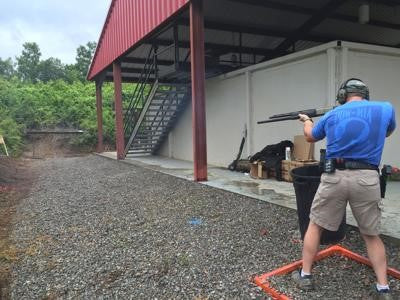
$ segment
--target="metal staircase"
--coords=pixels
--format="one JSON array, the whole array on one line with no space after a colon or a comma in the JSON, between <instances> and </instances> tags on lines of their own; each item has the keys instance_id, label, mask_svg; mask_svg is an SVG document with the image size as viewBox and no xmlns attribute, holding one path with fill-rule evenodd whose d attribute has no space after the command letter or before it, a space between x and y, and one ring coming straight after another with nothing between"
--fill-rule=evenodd
<instances>
[{"instance_id":1,"label":"metal staircase","mask_svg":"<svg viewBox=\"0 0 400 300\"><path fill-rule=\"evenodd\" d=\"M181 113L190 99L191 92L190 83L191 75L190 64L185 60L180 62L178 52L177 42L159 51L154 45L150 50L146 59L134 91L130 100L124 107L125 112L124 117L125 156L138 155L153 154L159 150L171 130L174 126ZM232 67L215 63L209 64L206 63L206 78L213 77L233 69ZM165 52L175 50L175 60L173 64L165 66L159 69L157 61L161 54L168 56L172 54Z\"/></svg>"},{"instance_id":2,"label":"metal staircase","mask_svg":"<svg viewBox=\"0 0 400 300\"><path fill-rule=\"evenodd\" d=\"M134 129L126 145L126 155L142 154L151 154L157 151L167 137L169 132L173 127L180 113L184 108L190 93L188 85L180 84L162 84L155 82L148 96L142 112Z\"/></svg>"},{"instance_id":3,"label":"metal staircase","mask_svg":"<svg viewBox=\"0 0 400 300\"><path fill-rule=\"evenodd\" d=\"M138 83L137 84L124 116L125 156L138 155L153 154L159 149L178 119L180 113L184 108L190 96L190 85L185 83L159 83L157 67L157 55L156 50L152 48L148 56Z\"/></svg>"}]
</instances>

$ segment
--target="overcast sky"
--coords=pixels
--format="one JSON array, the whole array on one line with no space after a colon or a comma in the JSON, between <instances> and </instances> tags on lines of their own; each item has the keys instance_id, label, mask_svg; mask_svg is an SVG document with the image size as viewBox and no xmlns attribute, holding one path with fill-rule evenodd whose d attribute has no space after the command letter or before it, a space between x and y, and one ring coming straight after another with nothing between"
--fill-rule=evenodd
<instances>
[{"instance_id":1,"label":"overcast sky","mask_svg":"<svg viewBox=\"0 0 400 300\"><path fill-rule=\"evenodd\" d=\"M76 48L90 41L95 41L97 42L108 11L110 0L0 0L0 57L3 59L10 57L15 61L15 57L21 54L23 42L35 42L39 45L42 55L42 59L53 57L59 58L64 63L75 63Z\"/></svg>"}]
</instances>

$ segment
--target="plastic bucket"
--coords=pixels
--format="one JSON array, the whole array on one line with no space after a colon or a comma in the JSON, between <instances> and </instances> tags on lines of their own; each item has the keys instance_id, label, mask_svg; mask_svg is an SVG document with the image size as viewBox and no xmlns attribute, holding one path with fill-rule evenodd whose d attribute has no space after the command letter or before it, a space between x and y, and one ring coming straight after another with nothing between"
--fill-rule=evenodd
<instances>
[{"instance_id":1,"label":"plastic bucket","mask_svg":"<svg viewBox=\"0 0 400 300\"><path fill-rule=\"evenodd\" d=\"M322 173L318 165L313 165L309 166L304 166L292 169L291 174L295 191L298 217L299 223L299 229L301 234L301 238L303 239L309 224L309 216L312 203L320 182L321 175ZM343 220L339 227L338 231L332 231L324 230L321 237L321 244L329 244L336 243L344 239L346 232L346 214L344 214Z\"/></svg>"}]
</instances>

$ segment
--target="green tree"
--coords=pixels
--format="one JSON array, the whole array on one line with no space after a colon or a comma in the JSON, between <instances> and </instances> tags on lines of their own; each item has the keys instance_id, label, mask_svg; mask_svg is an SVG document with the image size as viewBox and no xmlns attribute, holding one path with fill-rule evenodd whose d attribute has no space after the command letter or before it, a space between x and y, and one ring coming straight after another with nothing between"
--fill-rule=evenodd
<instances>
[{"instance_id":1,"label":"green tree","mask_svg":"<svg viewBox=\"0 0 400 300\"><path fill-rule=\"evenodd\" d=\"M78 68L77 70L77 66L74 64L66 64L65 67L64 71L65 73L65 81L69 83L73 83L73 82L82 80Z\"/></svg>"},{"instance_id":2,"label":"green tree","mask_svg":"<svg viewBox=\"0 0 400 300\"><path fill-rule=\"evenodd\" d=\"M76 68L78 71L81 80L84 81L86 78L87 73L93 56L96 48L96 42L89 42L85 45L86 46L82 45L77 48L76 64Z\"/></svg>"},{"instance_id":3,"label":"green tree","mask_svg":"<svg viewBox=\"0 0 400 300\"><path fill-rule=\"evenodd\" d=\"M20 79L24 81L33 82L37 82L39 73L39 68L41 53L38 45L34 42L27 42L23 44L23 49L22 54L17 58L17 73Z\"/></svg>"},{"instance_id":4,"label":"green tree","mask_svg":"<svg viewBox=\"0 0 400 300\"><path fill-rule=\"evenodd\" d=\"M39 70L38 75L38 79L43 82L47 82L51 80L64 79L65 79L66 74L65 73L65 67L62 63L61 60L56 58L51 57L47 59L40 61L38 68Z\"/></svg>"},{"instance_id":5,"label":"green tree","mask_svg":"<svg viewBox=\"0 0 400 300\"><path fill-rule=\"evenodd\" d=\"M53 128L57 127L82 129L84 133L77 136L73 144L81 149L90 149L96 145L97 137L97 122L95 92L95 86L93 82L84 82L76 81L69 83L63 80L53 80L46 82L38 82L34 83L24 82L16 78L7 79L0 77L0 132L6 139L7 146L13 155L18 155L23 148L23 137L25 129ZM113 85L109 83L103 83L103 124L104 142L109 145L113 145L115 132L115 117L112 109L113 97Z\"/></svg>"},{"instance_id":6,"label":"green tree","mask_svg":"<svg viewBox=\"0 0 400 300\"><path fill-rule=\"evenodd\" d=\"M6 78L11 78L14 74L15 73L14 66L12 59L10 58L3 60L0 57L0 76Z\"/></svg>"},{"instance_id":7,"label":"green tree","mask_svg":"<svg viewBox=\"0 0 400 300\"><path fill-rule=\"evenodd\" d=\"M57 57L42 60L38 44L25 42L23 51L17 59L16 70L11 59L0 60L0 133L5 137L8 147L13 155L18 155L24 148L24 133L26 129L54 128L54 127L82 129L84 133L76 137L74 144L81 149L90 149L96 145L97 137L96 103L95 98L95 83L84 80L95 49L95 43L88 43L84 46L80 46L77 50L76 64L63 65ZM103 83L103 123L104 143L113 147L115 139L115 114L113 110L114 89L112 83ZM129 85L123 85L123 94L130 94L135 86Z\"/></svg>"}]
</instances>

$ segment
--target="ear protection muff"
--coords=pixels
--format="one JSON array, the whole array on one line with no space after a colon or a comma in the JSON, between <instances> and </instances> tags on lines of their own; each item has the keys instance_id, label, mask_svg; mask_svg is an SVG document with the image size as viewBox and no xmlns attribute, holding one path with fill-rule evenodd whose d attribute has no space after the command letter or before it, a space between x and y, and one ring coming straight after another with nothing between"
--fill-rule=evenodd
<instances>
[{"instance_id":1,"label":"ear protection muff","mask_svg":"<svg viewBox=\"0 0 400 300\"><path fill-rule=\"evenodd\" d=\"M348 80L341 84L341 85L337 93L336 102L337 100L339 104L342 105L346 102L347 97L347 93L345 88L344 88L348 81Z\"/></svg>"},{"instance_id":2,"label":"ear protection muff","mask_svg":"<svg viewBox=\"0 0 400 300\"><path fill-rule=\"evenodd\" d=\"M337 93L336 100L341 105L345 104L349 93L356 93L360 94L365 98L363 99L369 100L369 90L368 88L362 80L355 78L351 78L347 80L340 86L340 87Z\"/></svg>"}]
</instances>

